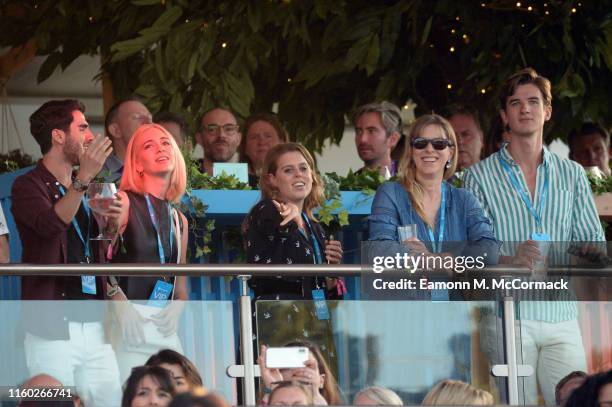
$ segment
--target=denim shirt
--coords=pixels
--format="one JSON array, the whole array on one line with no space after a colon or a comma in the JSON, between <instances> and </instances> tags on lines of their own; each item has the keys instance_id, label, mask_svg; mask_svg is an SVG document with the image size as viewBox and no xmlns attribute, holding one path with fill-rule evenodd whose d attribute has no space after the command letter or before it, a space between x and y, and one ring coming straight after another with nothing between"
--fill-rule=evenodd
<instances>
[{"instance_id":1,"label":"denim shirt","mask_svg":"<svg viewBox=\"0 0 612 407\"><path fill-rule=\"evenodd\" d=\"M469 190L456 188L449 184L444 182L447 189L445 211L444 241L442 245L442 252L450 251L454 254L473 255L479 256L486 252L485 263L490 264L498 264L500 242L496 240L491 222L485 215L483 210L475 196ZM433 251L428 231L428 227L415 210L408 193L404 187L398 182L387 182L379 187L374 198L369 219L369 241L391 241L399 243L398 226L412 224L417 224L417 238L427 246L428 250ZM436 227L432 234L437 238L439 231L439 219L437 219ZM404 246L394 245L394 250Z\"/></svg>"}]
</instances>

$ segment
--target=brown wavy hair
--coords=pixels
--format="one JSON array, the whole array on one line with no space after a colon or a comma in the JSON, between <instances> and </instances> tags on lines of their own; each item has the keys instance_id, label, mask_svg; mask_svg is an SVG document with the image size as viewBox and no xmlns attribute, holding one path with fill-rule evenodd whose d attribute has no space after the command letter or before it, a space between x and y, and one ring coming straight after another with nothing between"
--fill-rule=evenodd
<instances>
[{"instance_id":1,"label":"brown wavy hair","mask_svg":"<svg viewBox=\"0 0 612 407\"><path fill-rule=\"evenodd\" d=\"M242 127L242 131L243 137L239 146L239 150L240 161L248 163L250 172L254 172L253 164L250 159L246 154L246 147L249 129L255 122L262 121L268 123L273 127L281 143L285 143L289 142L289 137L287 132L284 128L275 114L271 113L264 113L266 112L252 115L247 119Z\"/></svg>"},{"instance_id":2,"label":"brown wavy hair","mask_svg":"<svg viewBox=\"0 0 612 407\"><path fill-rule=\"evenodd\" d=\"M277 199L278 192L269 179L269 175L275 175L278 169L278 161L281 156L287 153L294 152L300 153L305 159L312 173L312 188L311 193L305 198L303 210L310 220L317 221L314 217L313 210L321 205L324 201L324 184L317 172L313 157L303 145L296 143L282 143L271 148L268 152L263 166L260 180L260 184L262 199Z\"/></svg>"},{"instance_id":3,"label":"brown wavy hair","mask_svg":"<svg viewBox=\"0 0 612 407\"><path fill-rule=\"evenodd\" d=\"M452 142L453 146L448 148L456 149L457 142L455 133L450 123L441 116L434 114L428 114L419 117L414 123L411 128L406 141L403 156L399 166L400 182L408 192L412 203L416 211L422 219L426 222L426 218L424 210L424 191L423 187L416 179L416 169L415 164L412 158L413 153L412 140L418 137L422 130L429 125L435 125L440 127L448 140ZM457 166L458 155L455 149L454 151L449 168L446 168L443 175L443 179L448 179L454 174ZM436 225L430 225L433 229Z\"/></svg>"},{"instance_id":4,"label":"brown wavy hair","mask_svg":"<svg viewBox=\"0 0 612 407\"><path fill-rule=\"evenodd\" d=\"M334 376L318 346L312 342L304 340L296 340L283 345L287 347L307 347L314 356L317 361L319 370L319 374L324 374L325 377L321 394L329 405L343 405L344 403L340 395L338 388L338 384Z\"/></svg>"}]
</instances>

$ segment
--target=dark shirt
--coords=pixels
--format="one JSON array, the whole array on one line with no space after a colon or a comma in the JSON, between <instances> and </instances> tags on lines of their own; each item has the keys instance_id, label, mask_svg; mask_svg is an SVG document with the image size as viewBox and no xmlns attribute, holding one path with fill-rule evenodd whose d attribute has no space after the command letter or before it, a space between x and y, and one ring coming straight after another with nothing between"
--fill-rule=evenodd
<instances>
[{"instance_id":1,"label":"dark shirt","mask_svg":"<svg viewBox=\"0 0 612 407\"><path fill-rule=\"evenodd\" d=\"M145 197L137 193L126 191L129 199L130 207L127 226L122 236L121 248L113 258L114 263L161 263L159 255L157 236L148 208ZM177 263L178 251L176 241L176 233L173 234L172 251L170 247L170 225L173 219L170 218L168 210L169 206L168 202L149 195L150 200L160 232L160 239L162 243L165 263ZM120 277L119 283L123 291L129 299L149 299L158 280L162 280L173 283L171 276L151 277Z\"/></svg>"},{"instance_id":2,"label":"dark shirt","mask_svg":"<svg viewBox=\"0 0 612 407\"><path fill-rule=\"evenodd\" d=\"M72 225L64 223L55 212L54 206L62 197L59 181L46 169L41 159L33 170L17 178L12 186L12 205L11 210L22 242L23 252L21 262L35 264L68 264L71 259L77 260L85 255L68 257L68 251L85 252L82 243L78 239L78 246L73 238L73 244L69 244L69 235L74 232ZM81 293L81 277L55 275L51 276L22 276L21 281L21 300L57 300L104 299L106 286L100 276L96 278L97 291L96 295L85 294ZM49 338L68 338L68 320L84 320L74 316L70 307L48 307L31 305L24 308L24 323L29 332ZM81 217L83 223L84 211L80 207ZM93 307L101 309L101 304ZM88 315L85 320L92 320ZM73 295L78 291L79 295Z\"/></svg>"},{"instance_id":3,"label":"dark shirt","mask_svg":"<svg viewBox=\"0 0 612 407\"><path fill-rule=\"evenodd\" d=\"M246 246L247 256L247 263L254 264L315 264L315 251L309 230L306 231L306 236L299 231L297 224L293 221L282 227L280 225L282 218L272 200L263 200L256 205L249 214L247 220L248 225ZM321 288L325 288L325 277L279 276L277 277L257 277L250 280L250 285L255 294L256 298L269 298L292 299L301 298L312 299L312 291L317 285ZM323 228L317 223L311 220L312 233L320 249L322 263L326 263L325 250L325 234Z\"/></svg>"}]
</instances>

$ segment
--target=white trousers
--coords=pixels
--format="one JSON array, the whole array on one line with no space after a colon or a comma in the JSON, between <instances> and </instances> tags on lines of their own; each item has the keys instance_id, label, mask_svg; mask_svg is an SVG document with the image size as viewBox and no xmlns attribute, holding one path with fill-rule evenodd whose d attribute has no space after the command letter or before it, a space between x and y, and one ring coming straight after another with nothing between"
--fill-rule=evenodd
<instances>
[{"instance_id":1,"label":"white trousers","mask_svg":"<svg viewBox=\"0 0 612 407\"><path fill-rule=\"evenodd\" d=\"M28 369L31 376L45 373L56 378L65 386L75 386L79 395L87 407L96 406L119 406L121 402L121 388L116 358L112 346L104 341L105 338L103 324L99 322L86 323L74 322L69 322L69 340L51 340L26 333L24 347Z\"/></svg>"},{"instance_id":2,"label":"white trousers","mask_svg":"<svg viewBox=\"0 0 612 407\"><path fill-rule=\"evenodd\" d=\"M534 375L527 377L519 377L519 401L525 405L538 405L538 386L547 405L556 405L555 396L555 386L564 377L571 372L577 370L587 371L586 358L578 321L574 319L567 321L553 323L530 320L520 320L515 322L517 356L519 364L530 365L534 368ZM480 324L481 344L485 352L490 359L491 364L503 364L503 337L500 332L501 321L490 313L483 318Z\"/></svg>"}]
</instances>

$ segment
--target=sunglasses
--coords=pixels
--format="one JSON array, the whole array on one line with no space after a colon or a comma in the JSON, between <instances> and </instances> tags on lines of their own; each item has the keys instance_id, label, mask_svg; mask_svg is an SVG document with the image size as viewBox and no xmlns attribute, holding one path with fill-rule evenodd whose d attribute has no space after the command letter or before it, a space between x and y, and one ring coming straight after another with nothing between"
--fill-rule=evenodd
<instances>
[{"instance_id":1,"label":"sunglasses","mask_svg":"<svg viewBox=\"0 0 612 407\"><path fill-rule=\"evenodd\" d=\"M450 140L442 138L428 139L430 138L416 138L411 141L411 145L416 149L421 150L426 148L428 144L431 144L435 150L443 150L448 147L452 147L453 143Z\"/></svg>"}]
</instances>

